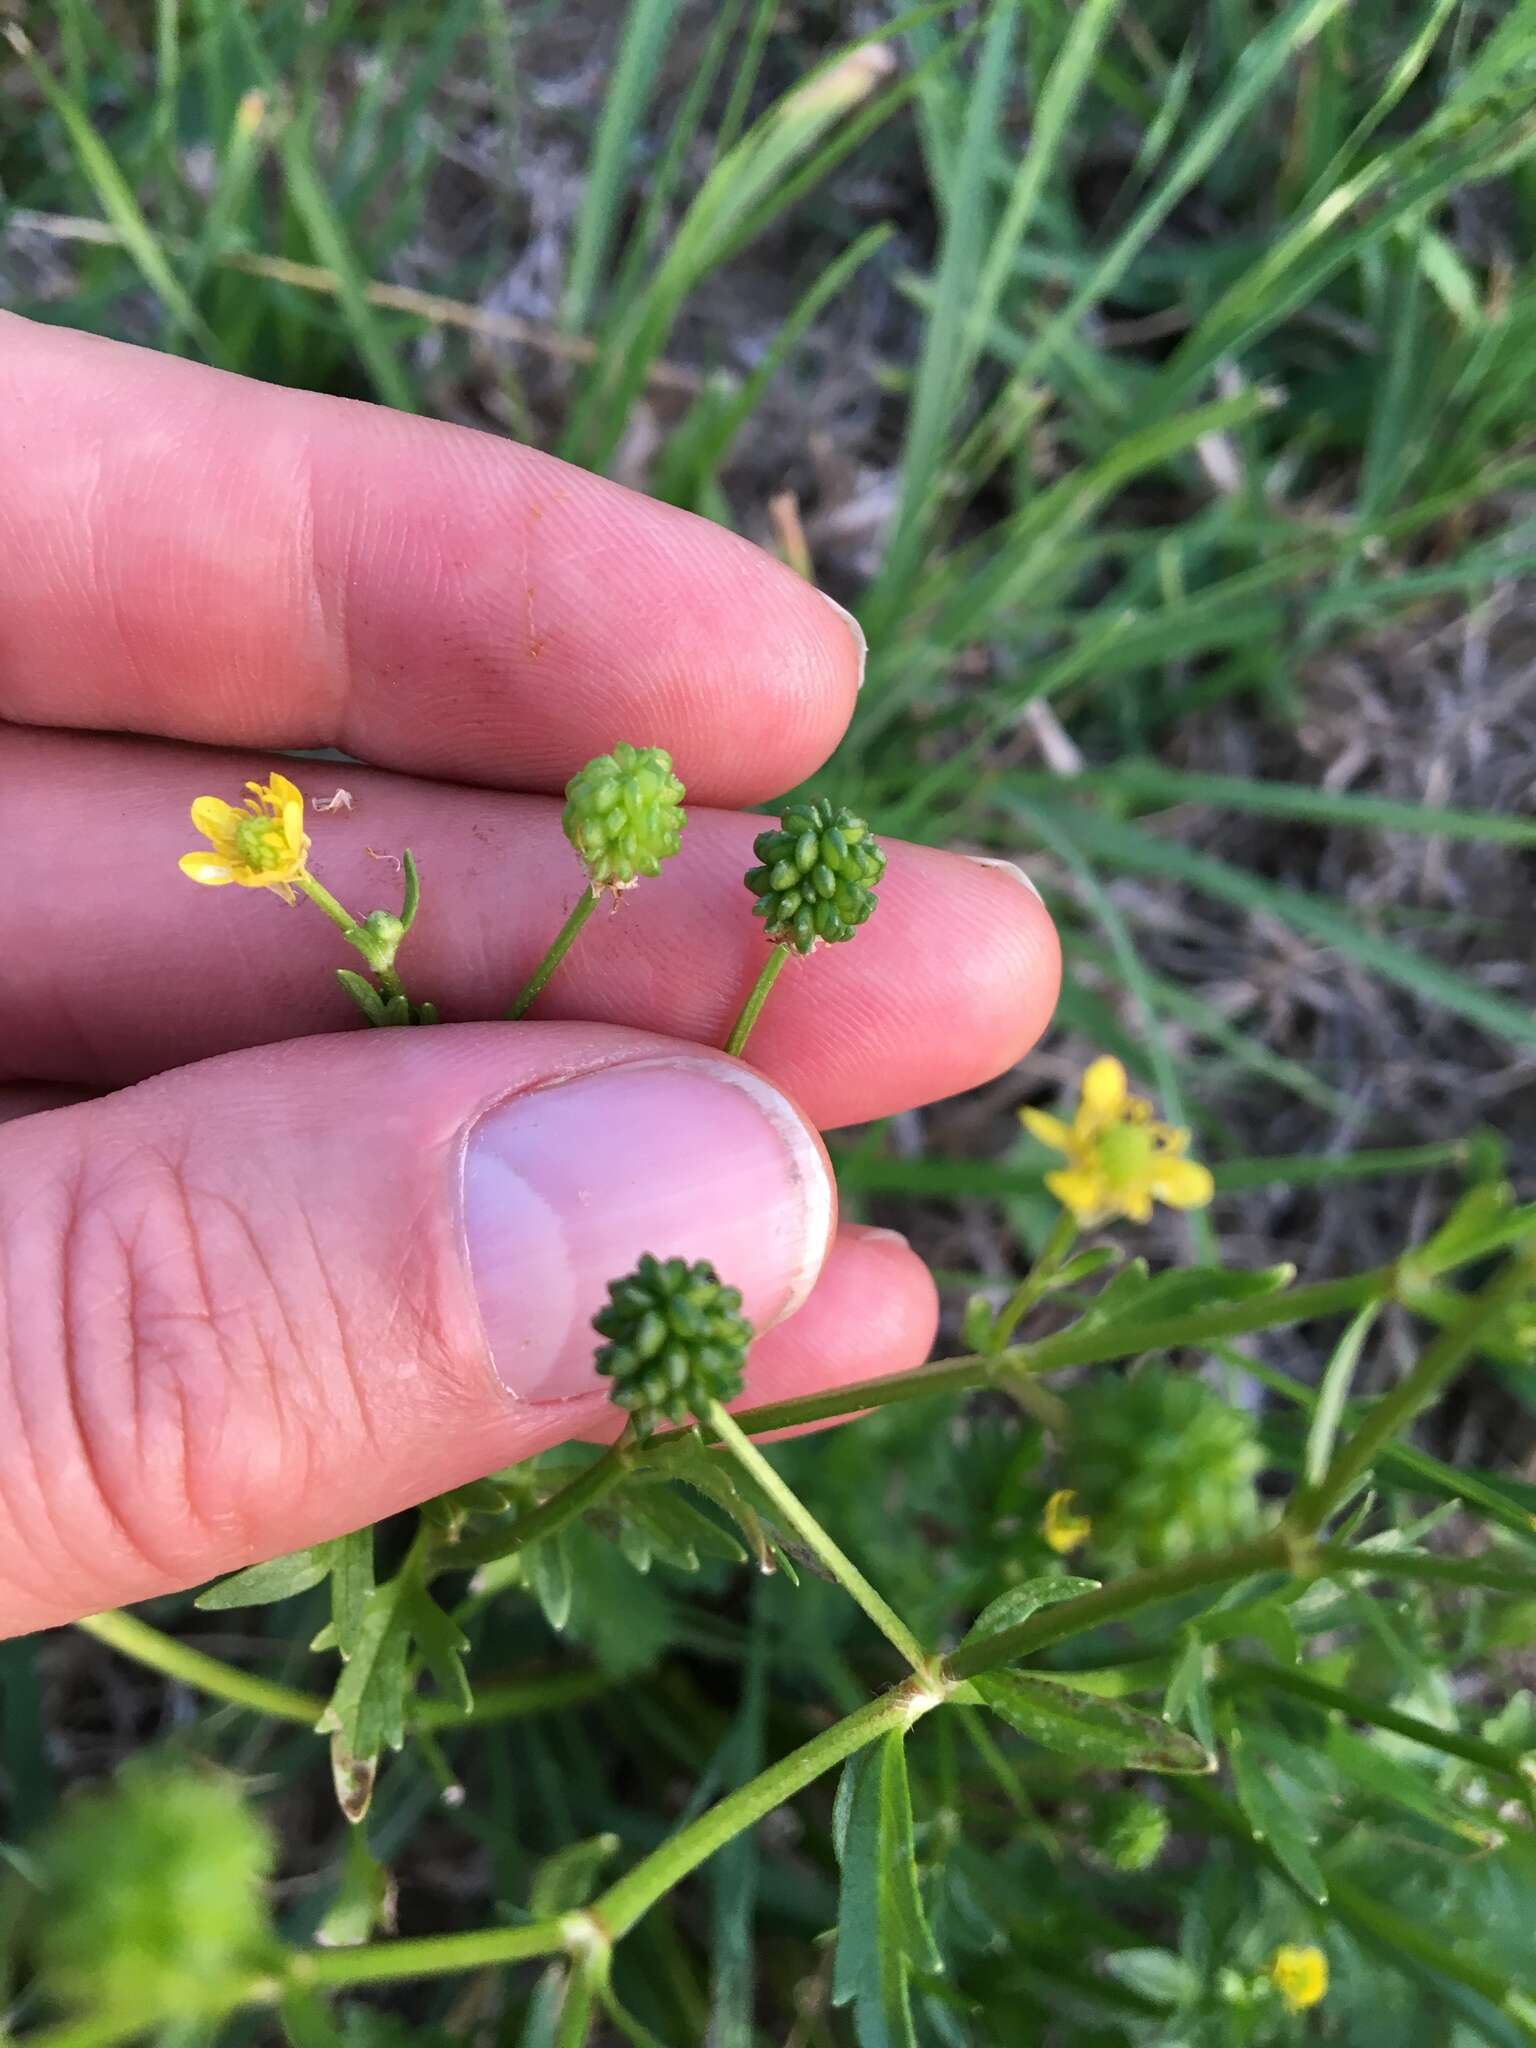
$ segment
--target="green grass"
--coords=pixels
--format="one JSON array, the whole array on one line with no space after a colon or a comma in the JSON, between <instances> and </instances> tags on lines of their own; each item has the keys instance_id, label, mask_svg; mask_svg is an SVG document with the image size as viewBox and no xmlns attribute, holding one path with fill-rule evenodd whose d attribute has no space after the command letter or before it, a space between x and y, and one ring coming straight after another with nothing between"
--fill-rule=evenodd
<instances>
[{"instance_id":1,"label":"green grass","mask_svg":"<svg viewBox=\"0 0 1536 2048\"><path fill-rule=\"evenodd\" d=\"M1306 708L1311 663L1479 599L1536 564L1527 500L1536 469L1536 7L1461 0L1008 0L908 8L852 54L826 26L838 9L635 0L608 18L601 97L569 117L586 166L546 331L506 361L503 394L528 435L598 470L633 457L638 408L651 406L645 482L669 501L758 533L754 433L768 403L814 371L820 324L877 287L910 325L867 368L890 468L892 508L878 559L838 582L871 633L869 686L826 784L909 837L1047 856L1068 959L1063 1022L1116 1052L1205 1145L1227 1192L1482 1176L1489 1157L1459 1129L1412 1147L1364 1122L1357 1152L1261 1158L1228 1141L1230 1101L1245 1088L1329 1121L1363 1086L1144 959L1133 882L1287 932L1399 1003L1426 1006L1511 1057L1536 1043L1530 1011L1389 908L1369 914L1229 857L1233 823L1474 843L1529 857L1536 823L1384 795L1191 770L1183 743L1216 716L1286 735ZM1226 1794L1194 1780L1159 1795L1193 1855L1130 1878L1101 1853L1119 1781L1078 1774L964 1713L933 1717L869 1839L912 1849L946 1972L917 1970L915 2038L940 2045L1038 2039L1077 2048L1262 2048L1302 2029L1235 1997L1279 1940L1326 1939L1331 2039L1404 2048L1536 2040L1530 1942L1536 1863L1527 1822L1476 1848L1496 1799L1465 1759L1467 1742L1530 1748L1536 1725L1490 1669L1529 1637L1536 1600L1416 1587L1378 1597L1328 1586L1242 1610L1250 1647L1352 1690L1369 1745L1294 1697L1270 1701L1260 1756L1316 1841L1262 1842ZM273 380L430 412L473 344L427 315L381 304L377 286L402 281L475 306L505 273L541 103L526 58L556 7L165 0L140 8L23 8L0 136L0 215L49 215L74 286L17 311L141 340ZM516 1744L448 1725L385 1771L368 1826L373 1852L405 1876L408 1925L451 1925L462 1909L435 1873L476 1862L465 1926L516 1915L538 1887L595 1887L613 1835L627 1864L870 1692L870 1646L830 1587L742 1578L715 1557L687 1576L674 1561L642 1577L587 1527L574 1531L564 1648L529 1599L505 1597L473 1620L478 1676L594 1659L610 1688L579 1710L518 1723ZM901 2032L818 1942L839 1911L876 1912L837 1864L830 1797L802 1798L796 1837L744 1834L634 1932L615 1979L636 2042L879 2048ZM1040 1422L984 1403L959 1422L930 1401L796 1449L785 1464L914 1626L950 1627L1038 1550ZM1000 1203L1016 1238L1037 1242L1050 1222L1039 1155L1001 1118L982 1160L911 1153L877 1129L839 1150L849 1202ZM182 1744L287 1791L307 1875L285 1907L287 1934L308 1938L342 1878L311 1737L213 1710L178 1727ZM14 1646L0 1655L0 1777L14 1789L1 1855L22 1865L61 1778L34 1662ZM1495 1510L1500 1554L1530 1570L1529 1489L1406 1451L1380 1474L1393 1541L1419 1540L1421 1512ZM403 1996L397 2010L444 2038L556 2043L551 1991L528 1969ZM1101 1655L1152 1713L1193 1638L1167 1622ZM780 315L745 368L732 368L731 281L771 271ZM280 1683L306 1679L291 1610L243 1615L251 1668ZM1284 1472L1306 1459L1305 1390L1267 1366L1266 1446ZM1034 707L1049 705L1084 772L1049 774L1013 743ZM478 234L446 232L444 136L467 146ZM1347 1349L1327 1383L1312 1456L1357 1410ZM519 372L575 358L559 403L528 404ZM1223 1720L1257 1683L1234 1664L1199 1710ZM1369 1719L1376 1698L1453 1744L1437 1751ZM1301 1898L1320 1856L1332 1884L1327 1917ZM1486 1352L1516 1384L1521 1346L1504 1330ZM327 289L285 282L282 265L322 265ZM442 1784L462 1771L473 1798L446 1814ZM1197 2017L1176 2013L1190 1982L1210 1991ZM1425 1313L1453 1322L1460 1298L1445 1289ZM222 2040L270 2038L236 2019Z\"/></svg>"}]
</instances>

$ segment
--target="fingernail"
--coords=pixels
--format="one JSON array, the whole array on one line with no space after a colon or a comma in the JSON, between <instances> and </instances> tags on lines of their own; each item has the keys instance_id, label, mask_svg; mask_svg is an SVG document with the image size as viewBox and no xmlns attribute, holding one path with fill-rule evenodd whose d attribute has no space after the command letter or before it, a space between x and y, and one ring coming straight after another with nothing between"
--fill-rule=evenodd
<instances>
[{"instance_id":1,"label":"fingernail","mask_svg":"<svg viewBox=\"0 0 1536 2048\"><path fill-rule=\"evenodd\" d=\"M857 654L858 668L857 689L862 690L864 684L868 647L867 638L858 620L853 613L822 591L816 592L832 610L842 619L853 638Z\"/></svg>"},{"instance_id":2,"label":"fingernail","mask_svg":"<svg viewBox=\"0 0 1536 2048\"><path fill-rule=\"evenodd\" d=\"M903 1233L891 1227L861 1224L845 1224L841 1227L843 1236L864 1243L888 1242L907 1250L911 1249L910 1242Z\"/></svg>"},{"instance_id":3,"label":"fingernail","mask_svg":"<svg viewBox=\"0 0 1536 2048\"><path fill-rule=\"evenodd\" d=\"M788 1102L751 1069L682 1057L634 1062L547 1085L499 1104L473 1126L465 1149L462 1216L475 1291L496 1373L512 1394L541 1402L587 1393L599 1384L591 1364L599 1341L589 1321L606 1299L606 1284L632 1270L642 1253L711 1260L723 1281L740 1289L748 1319L761 1331L796 1310L807 1296L826 1256L835 1210L832 1177L819 1142Z\"/></svg>"},{"instance_id":4,"label":"fingernail","mask_svg":"<svg viewBox=\"0 0 1536 2048\"><path fill-rule=\"evenodd\" d=\"M1014 878L1043 903L1043 898L1038 887L1027 873L1017 864L1000 858L972 855L968 857L978 865L1002 871Z\"/></svg>"}]
</instances>

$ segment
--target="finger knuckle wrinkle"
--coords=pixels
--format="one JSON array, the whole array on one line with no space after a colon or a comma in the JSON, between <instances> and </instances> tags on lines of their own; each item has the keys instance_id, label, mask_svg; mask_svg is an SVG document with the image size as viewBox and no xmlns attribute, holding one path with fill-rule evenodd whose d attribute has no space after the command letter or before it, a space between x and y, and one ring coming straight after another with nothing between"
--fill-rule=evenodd
<instances>
[{"instance_id":1,"label":"finger knuckle wrinkle","mask_svg":"<svg viewBox=\"0 0 1536 2048\"><path fill-rule=\"evenodd\" d=\"M24 1497L11 1506L19 1529L40 1529L65 1564L88 1552L98 1576L184 1581L200 1576L199 1559L237 1539L251 1465L283 1460L282 1409L275 1399L277 1349L268 1341L282 1318L267 1277L248 1261L233 1272L221 1244L219 1202L196 1188L184 1153L141 1144L85 1148L22 1206L0 1216L0 1323L7 1335L0 1358L0 1399L15 1406L17 1450L0 1452L0 1482ZM209 1279L215 1257L221 1274L217 1299Z\"/></svg>"}]
</instances>

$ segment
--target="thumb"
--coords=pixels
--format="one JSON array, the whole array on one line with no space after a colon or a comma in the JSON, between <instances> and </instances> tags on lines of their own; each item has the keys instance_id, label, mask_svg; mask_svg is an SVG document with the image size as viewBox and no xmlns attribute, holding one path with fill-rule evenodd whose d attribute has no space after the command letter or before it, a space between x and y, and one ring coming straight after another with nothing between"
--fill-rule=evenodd
<instances>
[{"instance_id":1,"label":"thumb","mask_svg":"<svg viewBox=\"0 0 1536 2048\"><path fill-rule=\"evenodd\" d=\"M54 1109L0 1127L0 1637L187 1584L348 1531L567 1437L612 1434L612 1415L592 1368L591 1314L642 1252L712 1259L760 1330L803 1302L826 1256L836 1203L826 1153L794 1107L757 1074L723 1056L625 1030L554 1024L399 1031L297 1042L207 1061L93 1103Z\"/></svg>"}]
</instances>

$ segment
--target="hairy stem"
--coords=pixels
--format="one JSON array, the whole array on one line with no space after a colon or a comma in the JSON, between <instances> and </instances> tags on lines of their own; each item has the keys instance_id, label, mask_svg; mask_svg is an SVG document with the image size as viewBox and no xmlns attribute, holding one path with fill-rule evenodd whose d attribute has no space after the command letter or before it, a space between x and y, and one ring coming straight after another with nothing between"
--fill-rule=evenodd
<instances>
[{"instance_id":1,"label":"hairy stem","mask_svg":"<svg viewBox=\"0 0 1536 2048\"><path fill-rule=\"evenodd\" d=\"M740 1056L774 985L788 957L788 948L782 945L774 945L730 1033L725 1049L731 1055Z\"/></svg>"},{"instance_id":2,"label":"hairy stem","mask_svg":"<svg viewBox=\"0 0 1536 2048\"><path fill-rule=\"evenodd\" d=\"M523 1018L560 965L595 908L598 898L597 891L589 883L542 959L507 1011L505 1016L513 1022Z\"/></svg>"},{"instance_id":3,"label":"hairy stem","mask_svg":"<svg viewBox=\"0 0 1536 2048\"><path fill-rule=\"evenodd\" d=\"M703 1418L783 1519L916 1671L923 1672L931 1661L912 1632L823 1528L719 1402L711 1402Z\"/></svg>"},{"instance_id":4,"label":"hairy stem","mask_svg":"<svg viewBox=\"0 0 1536 2048\"><path fill-rule=\"evenodd\" d=\"M788 1755L712 1807L643 1860L599 1898L591 1910L612 1941L620 1939L668 1891L731 1840L791 1798L825 1772L890 1729L903 1727L942 1698L916 1680L910 1680L852 1713Z\"/></svg>"},{"instance_id":5,"label":"hairy stem","mask_svg":"<svg viewBox=\"0 0 1536 2048\"><path fill-rule=\"evenodd\" d=\"M871 1407L978 1387L1006 1372L1050 1373L1073 1367L1110 1362L1157 1350L1203 1346L1260 1330L1348 1312L1368 1300L1393 1298L1399 1289L1399 1267L1395 1264L1353 1276L1299 1287L1138 1324L1129 1319L1096 1329L1073 1328L1035 1342L1011 1346L995 1354L966 1354L906 1373L887 1375L740 1412L736 1420L755 1434L830 1419Z\"/></svg>"}]
</instances>

